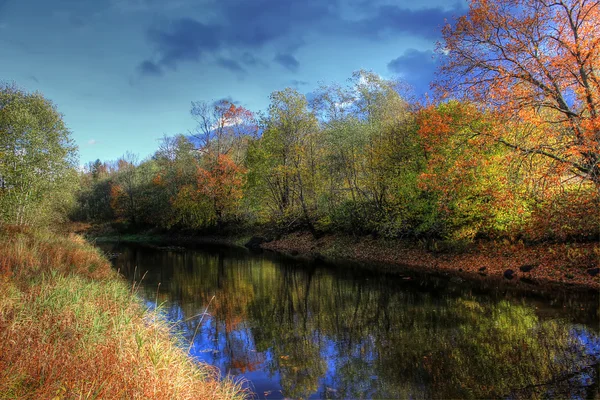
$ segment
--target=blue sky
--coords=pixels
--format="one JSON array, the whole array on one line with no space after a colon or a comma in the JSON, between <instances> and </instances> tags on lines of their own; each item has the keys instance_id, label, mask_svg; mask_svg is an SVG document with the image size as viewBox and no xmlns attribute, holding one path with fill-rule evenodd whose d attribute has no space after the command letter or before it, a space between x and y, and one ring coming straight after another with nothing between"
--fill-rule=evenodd
<instances>
[{"instance_id":1,"label":"blue sky","mask_svg":"<svg viewBox=\"0 0 600 400\"><path fill-rule=\"evenodd\" d=\"M321 83L344 82L354 71L362 68L373 71L387 78L399 77L414 87L416 95L423 95L435 71L434 51L444 21L466 13L466 1L452 2L440 0L409 1L404 0L49 0L0 0L0 80L16 83L28 91L39 90L58 106L78 145L82 164L96 159L113 160L130 150L143 158L154 153L162 136L188 132L195 127L189 112L191 101L228 98L254 111L266 109L270 92L290 86L308 94Z\"/></svg>"}]
</instances>

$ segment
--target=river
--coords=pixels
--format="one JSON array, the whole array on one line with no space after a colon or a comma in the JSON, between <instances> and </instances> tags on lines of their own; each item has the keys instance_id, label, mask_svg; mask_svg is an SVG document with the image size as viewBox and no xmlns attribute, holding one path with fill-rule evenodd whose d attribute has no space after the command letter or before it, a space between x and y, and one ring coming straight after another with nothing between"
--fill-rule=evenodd
<instances>
[{"instance_id":1,"label":"river","mask_svg":"<svg viewBox=\"0 0 600 400\"><path fill-rule=\"evenodd\" d=\"M184 347L197 359L215 366L225 375L242 378L258 398L493 398L565 397L588 398L598 396L600 351L598 295L584 293L552 298L522 294L502 288L496 290L447 279L406 274L402 276L370 272L345 265L329 265L269 254L253 254L242 249L221 247L167 250L138 245L100 244L104 251L115 254L114 265L124 276L138 287L138 292L149 308L157 307L182 335Z\"/></svg>"}]
</instances>

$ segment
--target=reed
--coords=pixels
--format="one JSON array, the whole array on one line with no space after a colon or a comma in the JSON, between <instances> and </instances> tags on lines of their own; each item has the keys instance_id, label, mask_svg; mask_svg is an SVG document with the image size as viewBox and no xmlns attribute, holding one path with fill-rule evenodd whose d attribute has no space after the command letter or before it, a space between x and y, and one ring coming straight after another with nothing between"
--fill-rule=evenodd
<instances>
[{"instance_id":1,"label":"reed","mask_svg":"<svg viewBox=\"0 0 600 400\"><path fill-rule=\"evenodd\" d=\"M64 236L21 228L2 227L0 234L0 398L109 398L198 399L241 399L247 395L239 382L220 378L213 368L193 361L172 335L171 328L157 313L145 309L135 292L118 275L99 251L77 236Z\"/></svg>"}]
</instances>

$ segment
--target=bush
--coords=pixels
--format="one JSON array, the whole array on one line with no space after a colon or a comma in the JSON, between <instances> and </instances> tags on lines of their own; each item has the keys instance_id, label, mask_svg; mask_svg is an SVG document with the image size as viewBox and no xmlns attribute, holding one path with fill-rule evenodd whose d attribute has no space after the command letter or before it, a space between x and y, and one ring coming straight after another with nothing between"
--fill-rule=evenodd
<instances>
[{"instance_id":1,"label":"bush","mask_svg":"<svg viewBox=\"0 0 600 400\"><path fill-rule=\"evenodd\" d=\"M600 208L600 196L594 188L590 187L577 190L563 191L549 199L539 203L533 212L529 223L525 228L522 234L526 240L535 241L549 240L560 241L577 240L582 241L597 240L600 236L600 219L598 215Z\"/></svg>"}]
</instances>

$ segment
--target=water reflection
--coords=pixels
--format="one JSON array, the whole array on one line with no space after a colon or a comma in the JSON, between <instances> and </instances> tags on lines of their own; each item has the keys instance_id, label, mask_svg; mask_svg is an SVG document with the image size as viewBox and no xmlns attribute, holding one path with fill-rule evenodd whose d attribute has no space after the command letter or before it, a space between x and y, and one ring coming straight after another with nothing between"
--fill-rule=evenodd
<instances>
[{"instance_id":1,"label":"water reflection","mask_svg":"<svg viewBox=\"0 0 600 400\"><path fill-rule=\"evenodd\" d=\"M443 281L400 278L360 274L347 269L335 270L264 255L252 255L231 249L191 250L174 252L122 245L107 250L120 253L115 264L128 279L139 281L145 273L139 290L150 306L161 304L168 319L176 321L194 357L216 366L226 373L247 378L260 398L467 398L594 397L598 391L598 364L600 360L600 339L598 335L597 296L579 298L572 305L580 314L539 301L513 299L502 294L486 295Z\"/></svg>"}]
</instances>

